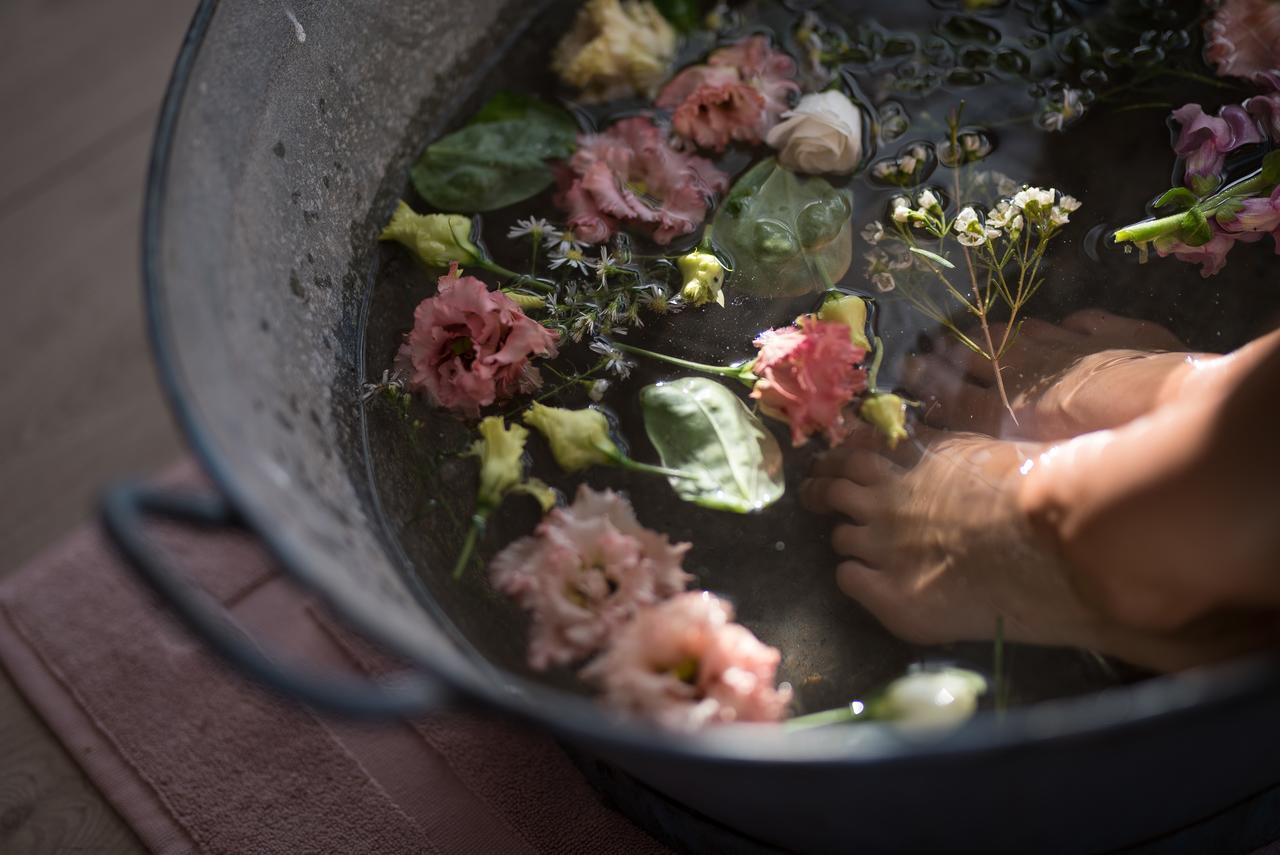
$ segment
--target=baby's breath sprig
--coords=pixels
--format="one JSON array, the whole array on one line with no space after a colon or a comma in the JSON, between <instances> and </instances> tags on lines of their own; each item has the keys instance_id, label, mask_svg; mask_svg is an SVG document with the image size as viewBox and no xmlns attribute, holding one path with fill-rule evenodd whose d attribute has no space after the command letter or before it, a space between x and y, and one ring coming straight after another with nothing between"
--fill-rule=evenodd
<instances>
[{"instance_id":1,"label":"baby's breath sprig","mask_svg":"<svg viewBox=\"0 0 1280 855\"><path fill-rule=\"evenodd\" d=\"M945 202L939 189L926 187L913 196L896 196L890 204L889 225L878 222L866 227L862 236L873 248L867 254L867 275L878 290L897 293L973 351L992 362L1001 402L1013 412L1004 386L1000 361L1017 335L1022 310L1044 283L1042 265L1049 242L1059 234L1081 202L1055 189L1025 186L988 207L974 199L966 204L960 164L953 171L952 200ZM956 306L977 319L978 335L968 334L952 319ZM1007 322L1000 335L993 335L989 316L999 307L1007 311ZM961 151L958 109L950 117L952 151ZM949 258L951 248L956 248L963 261L959 266ZM943 294L928 286L929 282L942 285ZM994 183L986 176L980 184ZM1007 183L996 179L997 187Z\"/></svg>"}]
</instances>

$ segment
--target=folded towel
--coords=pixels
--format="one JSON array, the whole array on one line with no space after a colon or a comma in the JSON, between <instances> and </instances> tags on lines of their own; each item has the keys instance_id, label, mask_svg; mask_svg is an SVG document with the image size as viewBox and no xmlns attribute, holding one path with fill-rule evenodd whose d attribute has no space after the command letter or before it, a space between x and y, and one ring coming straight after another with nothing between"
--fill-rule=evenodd
<instances>
[{"instance_id":1,"label":"folded towel","mask_svg":"<svg viewBox=\"0 0 1280 855\"><path fill-rule=\"evenodd\" d=\"M660 853L668 850L605 805L550 738L509 722L449 713L408 723L366 724L319 719L250 685L210 656L131 578L96 530L85 528L0 585L0 662L83 768L144 842L156 853L378 853ZM279 574L261 548L243 533L195 533L176 526L156 525L156 538L192 576L252 631L320 666L374 674L384 666L359 645L355 645ZM165 478L174 484L202 484L195 466L186 464Z\"/></svg>"}]
</instances>

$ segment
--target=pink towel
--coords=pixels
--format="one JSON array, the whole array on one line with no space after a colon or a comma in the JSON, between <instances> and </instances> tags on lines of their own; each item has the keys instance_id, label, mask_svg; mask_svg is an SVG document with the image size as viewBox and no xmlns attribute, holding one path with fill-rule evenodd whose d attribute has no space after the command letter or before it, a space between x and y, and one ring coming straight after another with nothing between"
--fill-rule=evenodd
<instances>
[{"instance_id":1,"label":"pink towel","mask_svg":"<svg viewBox=\"0 0 1280 855\"><path fill-rule=\"evenodd\" d=\"M377 853L662 853L666 849L605 805L550 738L506 722L444 714L409 723L372 725L320 719L250 686L211 657L161 610L120 565L96 529L79 532L0 585L0 661L78 762L149 847L157 853ZM163 525L156 537L200 583L252 631L317 665L369 672L385 667L352 643L282 578L252 539L236 534L198 534ZM195 467L186 464L166 481L200 484Z\"/></svg>"}]
</instances>

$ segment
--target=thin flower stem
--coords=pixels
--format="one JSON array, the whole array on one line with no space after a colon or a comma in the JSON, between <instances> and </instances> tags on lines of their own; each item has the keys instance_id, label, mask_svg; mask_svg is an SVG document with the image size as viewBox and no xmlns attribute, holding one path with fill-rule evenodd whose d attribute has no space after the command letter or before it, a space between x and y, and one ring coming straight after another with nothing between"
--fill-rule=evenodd
<instances>
[{"instance_id":1,"label":"thin flower stem","mask_svg":"<svg viewBox=\"0 0 1280 855\"><path fill-rule=\"evenodd\" d=\"M529 277L536 277L540 240L540 235L535 232L535 238L532 243Z\"/></svg>"},{"instance_id":2,"label":"thin flower stem","mask_svg":"<svg viewBox=\"0 0 1280 855\"><path fill-rule=\"evenodd\" d=\"M745 365L737 366L715 366L683 359L655 352L614 341L612 345L618 350L636 355L644 356L693 370L721 376L734 377L750 384L754 382L754 376L749 382L747 378L751 376L749 367Z\"/></svg>"},{"instance_id":3,"label":"thin flower stem","mask_svg":"<svg viewBox=\"0 0 1280 855\"><path fill-rule=\"evenodd\" d=\"M541 280L531 275L518 273L498 264L491 259L481 258L474 262L476 266L502 277L517 280L516 284L534 288L551 294L555 289L555 284Z\"/></svg>"},{"instance_id":4,"label":"thin flower stem","mask_svg":"<svg viewBox=\"0 0 1280 855\"><path fill-rule=\"evenodd\" d=\"M875 336L873 341L874 345L874 349L872 353L872 363L868 372L868 392L874 394L878 392L877 381L878 375L883 359L883 353L884 349L882 340L879 336Z\"/></svg>"},{"instance_id":5,"label":"thin flower stem","mask_svg":"<svg viewBox=\"0 0 1280 855\"><path fill-rule=\"evenodd\" d=\"M962 252L970 278L971 287L977 305L975 309L986 346L986 355L992 364L997 388L1001 401L1017 425L1017 419L1011 405L1004 385L1000 363L992 338L988 318L989 304L988 295L983 295L979 286L974 262L968 247L961 244ZM959 130L960 112L963 108L963 101L960 106L949 118L951 151L959 152ZM961 190L960 181L960 168L952 170L956 205L960 203Z\"/></svg>"},{"instance_id":6,"label":"thin flower stem","mask_svg":"<svg viewBox=\"0 0 1280 855\"><path fill-rule=\"evenodd\" d=\"M986 356L992 364L997 388L1001 401L1016 425L1018 421L1013 410L1004 385L999 357L994 345L990 330L987 314L989 307L984 300L977 314L986 347ZM963 253L970 276L975 298L981 300L976 274L968 248L964 246Z\"/></svg>"},{"instance_id":7,"label":"thin flower stem","mask_svg":"<svg viewBox=\"0 0 1280 855\"><path fill-rule=\"evenodd\" d=\"M788 719L783 725L784 730L792 732L838 724L842 724L869 719L866 705L857 704L856 711L853 703L840 707Z\"/></svg>"},{"instance_id":8,"label":"thin flower stem","mask_svg":"<svg viewBox=\"0 0 1280 855\"><path fill-rule=\"evenodd\" d=\"M1004 621L1002 615L997 615L996 620L993 653L994 700L997 716L1003 717L1007 705L1004 653Z\"/></svg>"},{"instance_id":9,"label":"thin flower stem","mask_svg":"<svg viewBox=\"0 0 1280 855\"><path fill-rule=\"evenodd\" d=\"M623 469L641 473L659 475L665 477L674 477L691 480L697 480L697 475L682 471L638 461L620 454L614 458L614 462Z\"/></svg>"},{"instance_id":10,"label":"thin flower stem","mask_svg":"<svg viewBox=\"0 0 1280 855\"><path fill-rule=\"evenodd\" d=\"M456 580L461 578L473 555L475 547L487 524L489 509L481 507L472 517L469 529L452 572L452 577Z\"/></svg>"}]
</instances>

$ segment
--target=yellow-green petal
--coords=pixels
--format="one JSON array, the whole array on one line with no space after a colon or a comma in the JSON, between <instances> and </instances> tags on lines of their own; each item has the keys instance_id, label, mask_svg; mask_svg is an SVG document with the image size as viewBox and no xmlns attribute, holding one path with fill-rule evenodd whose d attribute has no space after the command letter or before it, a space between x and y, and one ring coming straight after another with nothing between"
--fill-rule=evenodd
<instances>
[{"instance_id":1,"label":"yellow-green petal","mask_svg":"<svg viewBox=\"0 0 1280 855\"><path fill-rule=\"evenodd\" d=\"M859 414L862 419L877 428L885 438L888 445L892 450L900 441L908 436L905 426L906 416L906 402L898 395L886 393L872 395L866 398L859 409Z\"/></svg>"},{"instance_id":2,"label":"yellow-green petal","mask_svg":"<svg viewBox=\"0 0 1280 855\"><path fill-rule=\"evenodd\" d=\"M478 505L483 508L495 508L506 493L516 488L523 480L523 452L529 431L517 423L507 426L501 416L490 416L482 419L478 426L480 437L472 446L471 453L480 458L480 469L478 495Z\"/></svg>"},{"instance_id":3,"label":"yellow-green petal","mask_svg":"<svg viewBox=\"0 0 1280 855\"><path fill-rule=\"evenodd\" d=\"M828 297L816 315L819 320L842 323L849 326L852 344L870 351L871 346L866 334L867 306L863 299L853 295L837 294Z\"/></svg>"},{"instance_id":4,"label":"yellow-green petal","mask_svg":"<svg viewBox=\"0 0 1280 855\"><path fill-rule=\"evenodd\" d=\"M571 410L545 406L535 401L521 418L528 425L536 429L547 439L557 463L567 472L579 471L594 465L605 465L614 463L623 455L610 437L608 421L602 412L592 409Z\"/></svg>"},{"instance_id":5,"label":"yellow-green petal","mask_svg":"<svg viewBox=\"0 0 1280 855\"><path fill-rule=\"evenodd\" d=\"M722 287L724 282L725 270L718 257L712 253L700 251L693 251L677 259L677 266L683 278L681 297L691 306L699 306L712 301L723 307L724 301Z\"/></svg>"},{"instance_id":6,"label":"yellow-green petal","mask_svg":"<svg viewBox=\"0 0 1280 855\"><path fill-rule=\"evenodd\" d=\"M417 214L404 201L400 201L390 221L379 236L381 240L393 240L409 248L427 265L437 267L447 267L452 263L473 264L483 257L471 237L472 223L470 218L455 214Z\"/></svg>"}]
</instances>

